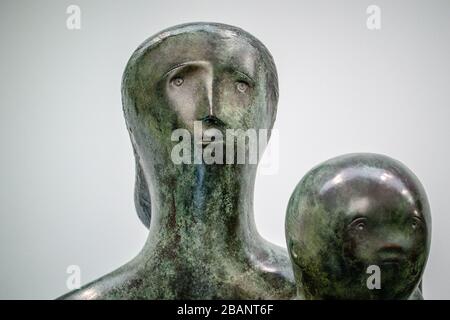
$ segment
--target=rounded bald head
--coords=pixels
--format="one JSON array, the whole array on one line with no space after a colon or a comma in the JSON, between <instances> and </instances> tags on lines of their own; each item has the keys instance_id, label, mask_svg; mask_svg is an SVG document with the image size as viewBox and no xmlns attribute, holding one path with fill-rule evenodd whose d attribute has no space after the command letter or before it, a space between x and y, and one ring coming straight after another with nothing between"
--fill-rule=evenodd
<instances>
[{"instance_id":1,"label":"rounded bald head","mask_svg":"<svg viewBox=\"0 0 450 320\"><path fill-rule=\"evenodd\" d=\"M352 299L398 299L407 298L419 284L429 251L431 227L430 209L424 189L415 175L400 162L385 156L374 154L351 154L329 160L316 167L306 174L297 186L289 202L286 220L286 231L288 247L298 278L307 294L312 297ZM366 271L371 264L380 267L382 281L380 290L369 290L366 281L370 275Z\"/></svg>"}]
</instances>

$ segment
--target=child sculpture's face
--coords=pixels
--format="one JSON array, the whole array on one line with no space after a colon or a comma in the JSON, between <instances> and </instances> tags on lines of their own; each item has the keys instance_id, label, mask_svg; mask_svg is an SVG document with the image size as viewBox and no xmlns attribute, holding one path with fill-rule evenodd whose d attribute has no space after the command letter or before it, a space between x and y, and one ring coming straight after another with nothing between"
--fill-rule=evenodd
<instances>
[{"instance_id":1,"label":"child sculpture's face","mask_svg":"<svg viewBox=\"0 0 450 320\"><path fill-rule=\"evenodd\" d=\"M370 295L381 298L403 298L413 291L420 279L425 264L427 253L427 222L422 209L404 186L399 188L390 184L390 179L396 183L400 180L386 175L386 180L372 181L365 190L355 190L348 199L347 203L342 199L346 210L341 218L345 221L345 228L336 232L342 232L344 264L350 269L356 268L362 275L355 274L355 281L359 278L366 279L374 272L367 273L367 267L372 266L378 267L380 272L380 289L371 290Z\"/></svg>"},{"instance_id":2,"label":"child sculpture's face","mask_svg":"<svg viewBox=\"0 0 450 320\"><path fill-rule=\"evenodd\" d=\"M317 171L304 178L295 191L288 208L287 232L288 243L297 276L297 280L301 279L303 294L306 298L359 299L404 299L409 297L418 285L426 262L429 246L429 210L426 198L417 181L413 181L407 176L403 176L397 171L371 167L348 166L344 168L333 168L336 172L314 176ZM323 177L328 174L329 178L318 183L317 176ZM297 227L288 225L290 223L297 223Z\"/></svg>"}]
</instances>

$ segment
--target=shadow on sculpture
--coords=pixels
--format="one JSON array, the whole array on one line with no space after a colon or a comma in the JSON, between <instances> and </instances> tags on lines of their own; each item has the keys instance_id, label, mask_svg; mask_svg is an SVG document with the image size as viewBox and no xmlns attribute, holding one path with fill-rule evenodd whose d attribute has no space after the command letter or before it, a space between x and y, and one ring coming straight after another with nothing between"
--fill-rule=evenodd
<instances>
[{"instance_id":1,"label":"shadow on sculpture","mask_svg":"<svg viewBox=\"0 0 450 320\"><path fill-rule=\"evenodd\" d=\"M351 154L332 159L314 168L301 180L290 199L286 219L286 238L292 266L287 251L264 240L257 231L253 215L253 197L257 162L236 163L240 150L235 143L247 139L248 130L271 132L276 115L278 96L278 85L276 69L271 55L260 41L239 28L215 23L192 23L178 26L165 30L148 39L136 49L125 68L122 85L122 100L125 118L134 151L136 168L135 203L138 216L149 230L148 238L142 250L134 259L118 269L79 289L64 295L60 299L289 299L295 297L295 275L298 299L421 299L420 282L429 252L431 225L430 211L425 192L415 175L399 162L384 156L372 154ZM196 162L197 152L206 153L222 161L211 164ZM253 149L244 145L245 156L250 157ZM174 155L186 159L194 161L174 162ZM177 149L181 140L190 148ZM225 154L216 155L222 146L226 146ZM183 130L183 134L174 138L174 131ZM225 133L234 129L233 140ZM373 271L382 273L378 282ZM211 131L221 133L219 140ZM230 152L234 161L228 163Z\"/></svg>"},{"instance_id":2,"label":"shadow on sculpture","mask_svg":"<svg viewBox=\"0 0 450 320\"><path fill-rule=\"evenodd\" d=\"M264 240L257 232L253 215L253 195L257 164L174 164L170 156L176 142L171 139L172 131L181 128L193 134L195 121L200 121L204 130L249 129L271 129L275 120L278 96L277 74L271 55L261 42L243 30L227 25L212 23L195 23L177 26L161 32L145 41L132 55L123 74L122 97L124 113L136 160L135 202L139 217L149 229L148 239L142 251L131 261L117 270L79 289L65 295L62 299L285 299L295 296L295 286L290 261L285 250ZM202 147L212 142L203 141Z\"/></svg>"},{"instance_id":3,"label":"shadow on sculpture","mask_svg":"<svg viewBox=\"0 0 450 320\"><path fill-rule=\"evenodd\" d=\"M299 183L293 193L289 202L286 219L286 237L297 285L298 299L421 299L419 285L429 252L431 232L431 221L430 210L426 194L420 182L412 172L399 162L385 156L373 154L351 154L338 157L324 162L307 173Z\"/></svg>"}]
</instances>

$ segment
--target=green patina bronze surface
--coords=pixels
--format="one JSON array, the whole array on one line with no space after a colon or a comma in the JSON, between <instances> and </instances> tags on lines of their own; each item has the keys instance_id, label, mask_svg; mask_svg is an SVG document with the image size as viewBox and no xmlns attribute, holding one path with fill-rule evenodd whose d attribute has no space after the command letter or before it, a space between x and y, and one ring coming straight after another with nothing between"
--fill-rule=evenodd
<instances>
[{"instance_id":1,"label":"green patina bronze surface","mask_svg":"<svg viewBox=\"0 0 450 320\"><path fill-rule=\"evenodd\" d=\"M338 157L325 162L308 172L299 183L291 197L287 210L286 225L287 243L294 269L299 299L421 299L419 285L429 252L431 225L430 209L424 189L414 174L399 162L385 156L373 154L351 154ZM366 272L369 265L379 266L381 277L381 288L369 290L367 280L370 275Z\"/></svg>"},{"instance_id":2,"label":"green patina bronze surface","mask_svg":"<svg viewBox=\"0 0 450 320\"><path fill-rule=\"evenodd\" d=\"M144 248L133 260L111 273L61 298L70 299L287 299L295 296L295 285L291 265L286 251L264 240L256 230L253 214L253 195L257 164L187 164L175 165L171 159L171 152L176 142L170 141L173 130L183 128L193 133L194 120L202 121L204 129L213 128L223 131L227 129L271 129L275 119L278 96L277 74L271 55L259 41L241 29L221 24L197 23L173 27L148 39L134 52L127 65L123 76L122 95L124 112L136 159L136 208L141 219L149 228L149 236Z\"/></svg>"}]
</instances>

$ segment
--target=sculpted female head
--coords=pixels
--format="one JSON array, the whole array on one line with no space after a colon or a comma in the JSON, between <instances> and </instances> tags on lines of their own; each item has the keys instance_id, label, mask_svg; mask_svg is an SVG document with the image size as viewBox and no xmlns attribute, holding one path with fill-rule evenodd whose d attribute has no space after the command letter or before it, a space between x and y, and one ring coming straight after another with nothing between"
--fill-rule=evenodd
<instances>
[{"instance_id":1,"label":"sculpted female head","mask_svg":"<svg viewBox=\"0 0 450 320\"><path fill-rule=\"evenodd\" d=\"M175 129L186 129L193 135L196 120L202 124L203 133L209 129L219 130L224 136L227 129L239 129L245 132L249 129L267 129L269 135L275 119L278 97L278 85L276 68L270 53L262 43L254 37L241 29L227 25L214 23L191 23L170 28L151 37L138 47L129 60L123 75L122 92L123 109L136 157L136 189L135 196L137 211L142 221L148 226L150 219L150 196L148 190L149 180L148 175L158 170L166 169L172 165L170 155L176 142L170 140Z\"/></svg>"},{"instance_id":2,"label":"sculpted female head","mask_svg":"<svg viewBox=\"0 0 450 320\"><path fill-rule=\"evenodd\" d=\"M202 121L205 130L211 127L221 130L230 129L271 129L275 119L278 94L277 74L272 57L262 43L248 33L238 28L226 25L213 23L195 23L177 26L161 32L147 40L133 53L124 72L122 89L123 105L126 120L137 152L142 155L150 144L172 146L170 139L172 131L178 128L184 128L192 132L195 121ZM158 148L160 153L165 148Z\"/></svg>"}]
</instances>

